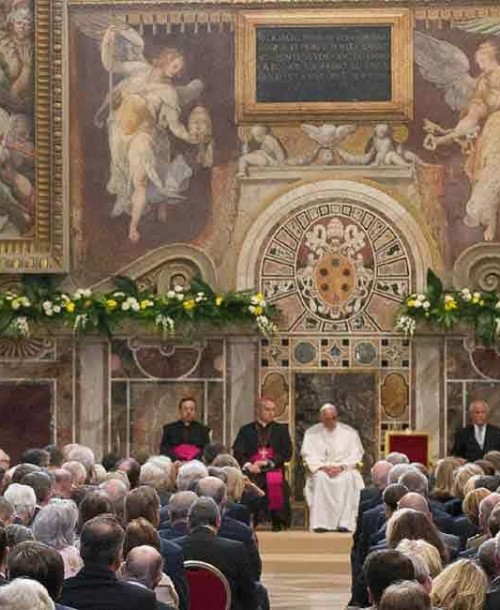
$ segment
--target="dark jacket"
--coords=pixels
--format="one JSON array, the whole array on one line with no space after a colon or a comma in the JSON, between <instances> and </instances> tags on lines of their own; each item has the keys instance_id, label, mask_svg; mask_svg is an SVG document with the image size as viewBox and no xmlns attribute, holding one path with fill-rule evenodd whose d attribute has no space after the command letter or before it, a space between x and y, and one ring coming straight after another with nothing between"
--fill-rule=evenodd
<instances>
[{"instance_id":1,"label":"dark jacket","mask_svg":"<svg viewBox=\"0 0 500 610\"><path fill-rule=\"evenodd\" d=\"M459 429L456 433L453 447L451 451L451 455L461 457L470 462L483 458L484 454L493 450L500 450L500 429L487 423L485 435L484 444L482 450L475 438L474 426L470 425L464 428Z\"/></svg>"},{"instance_id":2,"label":"dark jacket","mask_svg":"<svg viewBox=\"0 0 500 610\"><path fill-rule=\"evenodd\" d=\"M247 551L253 578L256 581L260 580L262 568L262 564L254 535L252 529L248 526L224 514L222 517L220 528L218 532L218 536L224 538L236 541L243 543Z\"/></svg>"},{"instance_id":3,"label":"dark jacket","mask_svg":"<svg viewBox=\"0 0 500 610\"><path fill-rule=\"evenodd\" d=\"M498 610L500 607L500 576L491 582L487 593L485 603L482 610Z\"/></svg>"},{"instance_id":4,"label":"dark jacket","mask_svg":"<svg viewBox=\"0 0 500 610\"><path fill-rule=\"evenodd\" d=\"M160 537L160 551L164 561L164 570L171 579L179 596L179 610L188 610L189 606L188 593L188 587L183 564L184 560L184 556L181 548L176 544L171 541L164 538Z\"/></svg>"},{"instance_id":5,"label":"dark jacket","mask_svg":"<svg viewBox=\"0 0 500 610\"><path fill-rule=\"evenodd\" d=\"M189 444L196 445L199 449L199 453L195 458L197 459L201 457L204 448L210 441L210 428L196 421L191 422L188 426L182 420L163 426L163 434L160 447L160 453L168 456L174 461L178 459L173 452L174 447L181 444Z\"/></svg>"},{"instance_id":6,"label":"dark jacket","mask_svg":"<svg viewBox=\"0 0 500 610\"><path fill-rule=\"evenodd\" d=\"M159 535L166 540L175 541L175 539L182 537L188 534L187 522L183 521L179 521L174 524L168 521L163 523L161 527L158 531Z\"/></svg>"},{"instance_id":7,"label":"dark jacket","mask_svg":"<svg viewBox=\"0 0 500 610\"><path fill-rule=\"evenodd\" d=\"M60 600L61 604L72 607L78 610L156 610L156 599L153 592L119 580L112 570L87 561L84 566L77 575L64 581L62 595Z\"/></svg>"},{"instance_id":8,"label":"dark jacket","mask_svg":"<svg viewBox=\"0 0 500 610\"><path fill-rule=\"evenodd\" d=\"M251 516L250 511L247 506L243 504L235 502L227 502L225 510L225 514L232 518L245 524L249 526L251 525Z\"/></svg>"},{"instance_id":9,"label":"dark jacket","mask_svg":"<svg viewBox=\"0 0 500 610\"><path fill-rule=\"evenodd\" d=\"M268 430L268 441L267 446L273 449L274 453L273 462L276 468L282 468L286 462L292 458L293 448L287 425L278 423L273 421L267 426L265 430ZM241 467L252 458L259 451L259 425L261 430L265 429L254 421L241 427L239 431L233 446L234 455Z\"/></svg>"},{"instance_id":10,"label":"dark jacket","mask_svg":"<svg viewBox=\"0 0 500 610\"><path fill-rule=\"evenodd\" d=\"M216 567L225 575L229 582L232 596L231 610L256 610L257 606L255 587L251 572L247 553L242 543L216 536L210 528L202 527L195 529L188 535L175 541L183 548L185 560L197 560L206 562Z\"/></svg>"}]
</instances>

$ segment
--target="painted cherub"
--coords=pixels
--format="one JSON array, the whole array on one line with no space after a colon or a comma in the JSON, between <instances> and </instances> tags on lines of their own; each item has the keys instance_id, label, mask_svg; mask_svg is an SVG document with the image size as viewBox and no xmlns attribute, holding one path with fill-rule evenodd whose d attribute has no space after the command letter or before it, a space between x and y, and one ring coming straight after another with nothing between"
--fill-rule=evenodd
<instances>
[{"instance_id":1,"label":"painted cherub","mask_svg":"<svg viewBox=\"0 0 500 610\"><path fill-rule=\"evenodd\" d=\"M407 166L412 162L416 160L416 155L408 151L405 151L401 146L397 146L393 138L391 127L387 124L382 123L376 125L371 137L368 141L365 149L365 153L361 154L353 154L340 149L337 151L339 156L345 163L353 165L399 166Z\"/></svg>"},{"instance_id":2,"label":"painted cherub","mask_svg":"<svg viewBox=\"0 0 500 610\"><path fill-rule=\"evenodd\" d=\"M273 136L269 128L264 125L254 125L250 131L250 137L242 136L242 154L239 159L237 177L246 177L249 166L258 166L260 167L281 165L285 163L286 157L285 151L278 139Z\"/></svg>"}]
</instances>

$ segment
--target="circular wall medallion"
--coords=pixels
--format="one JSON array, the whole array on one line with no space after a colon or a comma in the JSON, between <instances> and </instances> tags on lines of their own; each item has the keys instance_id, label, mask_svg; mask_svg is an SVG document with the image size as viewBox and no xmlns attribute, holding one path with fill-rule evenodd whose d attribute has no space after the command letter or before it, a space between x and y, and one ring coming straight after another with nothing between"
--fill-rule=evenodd
<instances>
[{"instance_id":1,"label":"circular wall medallion","mask_svg":"<svg viewBox=\"0 0 500 610\"><path fill-rule=\"evenodd\" d=\"M386 305L393 308L409 290L410 283L408 257L405 247L396 232L382 216L354 201L339 197L311 203L292 214L273 230L263 250L261 261L261 286L267 300L275 303L285 311L287 327L319 332L337 330L360 330L377 328L366 314L370 314L373 305L374 315L385 324L384 313Z\"/></svg>"},{"instance_id":2,"label":"circular wall medallion","mask_svg":"<svg viewBox=\"0 0 500 610\"><path fill-rule=\"evenodd\" d=\"M299 342L295 347L294 353L296 361L302 364L307 364L313 361L316 357L316 349L311 343L307 342Z\"/></svg>"},{"instance_id":3,"label":"circular wall medallion","mask_svg":"<svg viewBox=\"0 0 500 610\"><path fill-rule=\"evenodd\" d=\"M357 363L361 365L368 365L372 364L375 360L377 356L377 352L376 348L373 343L367 342L362 342L357 344L354 350L354 356Z\"/></svg>"}]
</instances>

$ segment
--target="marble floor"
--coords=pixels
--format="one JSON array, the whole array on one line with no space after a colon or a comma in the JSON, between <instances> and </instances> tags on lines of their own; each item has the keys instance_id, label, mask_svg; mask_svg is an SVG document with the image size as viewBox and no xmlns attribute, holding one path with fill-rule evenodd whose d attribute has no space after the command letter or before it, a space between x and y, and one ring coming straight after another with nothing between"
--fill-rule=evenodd
<instances>
[{"instance_id":1,"label":"marble floor","mask_svg":"<svg viewBox=\"0 0 500 610\"><path fill-rule=\"evenodd\" d=\"M272 610L343 610L347 605L350 595L350 549L353 541L349 534L332 533L319 535L301 531L278 532L258 532L259 546L263 564L263 572L262 581L269 591Z\"/></svg>"},{"instance_id":2,"label":"marble floor","mask_svg":"<svg viewBox=\"0 0 500 610\"><path fill-rule=\"evenodd\" d=\"M301 574L291 573L264 574L262 579L270 594L271 610L341 610L345 608L349 599L350 585L350 578L346 575L315 574L307 573Z\"/></svg>"}]
</instances>

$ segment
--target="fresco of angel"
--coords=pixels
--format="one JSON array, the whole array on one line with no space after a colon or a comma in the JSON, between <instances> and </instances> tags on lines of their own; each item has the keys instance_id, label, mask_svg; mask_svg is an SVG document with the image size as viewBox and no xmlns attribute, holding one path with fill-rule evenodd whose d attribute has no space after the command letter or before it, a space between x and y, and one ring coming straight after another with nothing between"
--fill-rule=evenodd
<instances>
[{"instance_id":1,"label":"fresco of angel","mask_svg":"<svg viewBox=\"0 0 500 610\"><path fill-rule=\"evenodd\" d=\"M175 80L182 73L185 58L177 48L164 48L151 63L144 56L144 41L138 31L124 22L106 23L93 19L80 23L81 30L99 41L102 64L109 74L109 91L94 118L97 127L107 127L110 153L110 165L107 189L115 198L111 216L130 215L128 237L134 243L140 239L139 225L141 218L153 206L159 221L166 222L168 218L168 207L185 199L193 172L193 163L182 154L175 154L173 144L174 138L193 146L193 158L204 167L211 163L211 125L207 110L198 105L191 120L185 124L182 119L182 108L200 97L203 87L201 80L194 80L184 87L176 86Z\"/></svg>"},{"instance_id":2,"label":"fresco of angel","mask_svg":"<svg viewBox=\"0 0 500 610\"><path fill-rule=\"evenodd\" d=\"M454 142L459 142L467 156L465 168L471 183L471 193L466 205L466 214L463 221L469 227L484 227L484 240L491 241L496 237L498 211L500 204L500 38L487 40L477 48L474 59L480 70L479 78L475 79L470 75L470 64L466 55L457 47L447 42L417 31L414 35L415 60L423 77L444 91L444 98L450 109L461 112L461 117L453 128L446 129L427 120L424 126L427 135L424 140L424 147L430 150ZM500 36L500 20L481 19L460 23L457 27L472 32Z\"/></svg>"}]
</instances>

